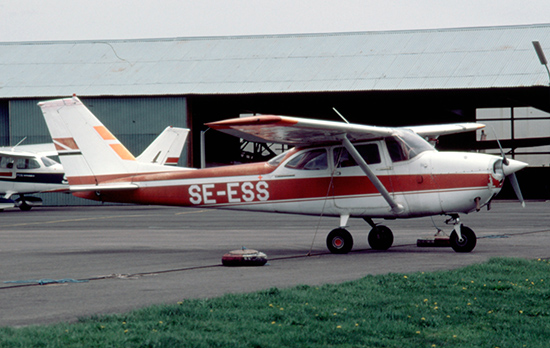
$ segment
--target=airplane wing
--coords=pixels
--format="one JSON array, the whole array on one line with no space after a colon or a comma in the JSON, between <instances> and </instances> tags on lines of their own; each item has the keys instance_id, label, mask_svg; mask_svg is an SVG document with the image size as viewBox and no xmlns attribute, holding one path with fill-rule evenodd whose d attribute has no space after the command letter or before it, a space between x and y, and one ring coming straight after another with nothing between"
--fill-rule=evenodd
<instances>
[{"instance_id":1,"label":"airplane wing","mask_svg":"<svg viewBox=\"0 0 550 348\"><path fill-rule=\"evenodd\" d=\"M209 127L235 136L249 141L265 143L280 143L298 146L301 145L308 145L321 144L333 142L340 142L342 135L347 134L348 138L352 141L366 140L385 136L389 136L395 132L393 128L382 127L343 123L343 122L326 121L294 117L270 115L262 115L224 120L205 124Z\"/></svg>"},{"instance_id":2,"label":"airplane wing","mask_svg":"<svg viewBox=\"0 0 550 348\"><path fill-rule=\"evenodd\" d=\"M177 165L186 140L189 133L189 129L168 126L143 152L143 153L136 158L138 161L146 163L154 163L164 165Z\"/></svg>"},{"instance_id":3,"label":"airplane wing","mask_svg":"<svg viewBox=\"0 0 550 348\"><path fill-rule=\"evenodd\" d=\"M423 137L431 138L435 138L441 135L453 134L458 133L478 130L485 127L485 124L475 123L457 123L453 124L427 125L417 126L403 127L404 129L408 129Z\"/></svg>"},{"instance_id":4,"label":"airplane wing","mask_svg":"<svg viewBox=\"0 0 550 348\"><path fill-rule=\"evenodd\" d=\"M25 153L29 154L33 154L41 156L54 156L59 155L55 149L55 145L52 143L45 143L43 144L20 145L9 147L0 147L0 151L4 154L8 153L13 156L22 155ZM22 156L25 157L30 157L28 156Z\"/></svg>"},{"instance_id":5,"label":"airplane wing","mask_svg":"<svg viewBox=\"0 0 550 348\"><path fill-rule=\"evenodd\" d=\"M420 136L429 137L435 137L439 135L470 131L484 127L484 125L473 123L450 124L423 126L401 127L397 128L362 125L331 121L326 121L285 116L267 115L229 119L205 124L209 127L249 141L265 143L282 143L296 146L322 144L334 142L341 142L342 135L346 134L349 141L358 141L390 136L400 129L412 130Z\"/></svg>"},{"instance_id":6,"label":"airplane wing","mask_svg":"<svg viewBox=\"0 0 550 348\"><path fill-rule=\"evenodd\" d=\"M28 159L35 158L36 154L31 153L21 152L12 151L11 148L1 148L0 151L0 156L3 156L15 158L24 158Z\"/></svg>"}]
</instances>

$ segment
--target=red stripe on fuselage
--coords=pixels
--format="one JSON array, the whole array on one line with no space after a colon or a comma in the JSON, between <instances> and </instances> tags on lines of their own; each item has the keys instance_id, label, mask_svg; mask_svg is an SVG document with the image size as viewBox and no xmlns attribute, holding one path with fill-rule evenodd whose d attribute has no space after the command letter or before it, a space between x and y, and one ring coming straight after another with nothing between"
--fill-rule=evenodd
<instances>
[{"instance_id":1,"label":"red stripe on fuselage","mask_svg":"<svg viewBox=\"0 0 550 348\"><path fill-rule=\"evenodd\" d=\"M216 183L205 181L201 183L191 185L183 183L163 186L149 187L143 187L130 191L107 191L102 193L102 199L106 201L185 206L211 205L209 206L248 204L308 199L341 198L374 195L380 194L367 177L362 176L350 177L295 178L272 180L235 181L225 173L216 177L228 177L227 181ZM434 175L411 175L379 176L380 180L389 191L398 194L408 194L432 191L442 191L476 189L489 187L490 174L436 174ZM83 192L74 194L82 198L99 199L95 194ZM134 177L134 183L152 181L148 176ZM201 172L199 176L190 174L187 178L211 178ZM184 179L178 176L171 179L163 178L163 180ZM254 174L262 175L268 173L260 173L256 170ZM238 175L243 175L242 169Z\"/></svg>"}]
</instances>

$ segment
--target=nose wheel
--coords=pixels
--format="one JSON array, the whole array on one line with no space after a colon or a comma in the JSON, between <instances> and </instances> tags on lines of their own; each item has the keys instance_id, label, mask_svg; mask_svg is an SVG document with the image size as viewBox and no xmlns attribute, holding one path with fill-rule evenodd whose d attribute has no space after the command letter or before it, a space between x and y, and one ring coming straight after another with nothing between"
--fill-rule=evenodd
<instances>
[{"instance_id":1,"label":"nose wheel","mask_svg":"<svg viewBox=\"0 0 550 348\"><path fill-rule=\"evenodd\" d=\"M453 231L450 236L450 242L452 249L456 252L463 252L461 253L471 252L475 248L477 241L476 236L472 229L466 226L460 225L460 237L456 231Z\"/></svg>"},{"instance_id":2,"label":"nose wheel","mask_svg":"<svg viewBox=\"0 0 550 348\"><path fill-rule=\"evenodd\" d=\"M454 229L450 236L450 240L449 241L452 248L455 252L471 252L475 247L477 242L477 238L473 230L468 227L463 225L460 221L458 214L451 214L449 219L444 222L454 225Z\"/></svg>"}]
</instances>

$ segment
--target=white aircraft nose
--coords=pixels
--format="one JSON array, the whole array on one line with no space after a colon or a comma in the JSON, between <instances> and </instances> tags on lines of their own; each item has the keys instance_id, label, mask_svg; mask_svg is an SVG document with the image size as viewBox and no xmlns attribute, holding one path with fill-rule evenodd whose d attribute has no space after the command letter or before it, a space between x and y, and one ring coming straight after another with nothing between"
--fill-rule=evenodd
<instances>
[{"instance_id":1,"label":"white aircraft nose","mask_svg":"<svg viewBox=\"0 0 550 348\"><path fill-rule=\"evenodd\" d=\"M516 172L528 166L528 164L524 162L519 161L510 159L507 159L508 163L507 165L503 165L503 171L505 175L506 176L507 176Z\"/></svg>"}]
</instances>

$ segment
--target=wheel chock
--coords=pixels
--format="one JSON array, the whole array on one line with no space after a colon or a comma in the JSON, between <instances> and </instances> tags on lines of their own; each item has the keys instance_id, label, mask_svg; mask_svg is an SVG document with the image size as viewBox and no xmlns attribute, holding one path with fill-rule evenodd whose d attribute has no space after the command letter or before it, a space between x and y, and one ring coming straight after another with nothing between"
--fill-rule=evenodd
<instances>
[{"instance_id":1,"label":"wheel chock","mask_svg":"<svg viewBox=\"0 0 550 348\"><path fill-rule=\"evenodd\" d=\"M267 262L267 255L264 253L256 250L243 248L243 249L231 251L223 255L222 260L222 264L225 266L264 266Z\"/></svg>"}]
</instances>

